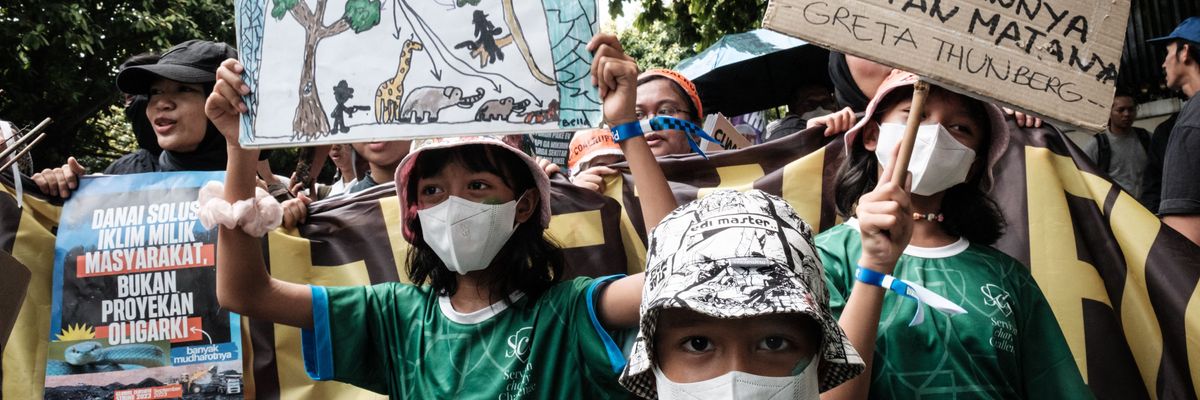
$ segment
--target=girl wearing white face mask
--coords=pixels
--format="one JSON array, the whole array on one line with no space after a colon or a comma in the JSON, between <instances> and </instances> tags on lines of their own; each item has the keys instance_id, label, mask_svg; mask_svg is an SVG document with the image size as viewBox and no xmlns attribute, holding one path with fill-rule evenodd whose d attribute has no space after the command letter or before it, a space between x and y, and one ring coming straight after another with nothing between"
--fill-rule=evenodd
<instances>
[{"instance_id":1,"label":"girl wearing white face mask","mask_svg":"<svg viewBox=\"0 0 1200 400\"><path fill-rule=\"evenodd\" d=\"M358 287L324 287L299 285L272 278L264 268L261 241L247 232L261 236L263 213L254 212L220 227L217 260L217 295L222 306L244 315L303 328L304 360L311 378L337 380L398 398L534 398L538 399L623 398L630 396L616 380L626 362L612 335L637 324L643 276L563 279L563 258L558 248L543 236L550 220L550 190L548 177L533 159L495 139L442 139L414 150L400 164L395 175L401 231L411 245L407 261L409 276L416 285L394 282ZM227 60L218 71L215 93L207 99L206 113L228 141L229 157L223 200L233 203L254 197L254 170L258 152L238 145L240 113L247 109L241 99L250 91L240 78L243 68L236 60ZM588 46L596 55L594 78L604 100L604 118L612 124L635 122L633 101L636 93L637 66L631 59L613 57L614 36L600 35ZM677 205L644 137L628 137L620 143L638 186L646 232ZM247 207L254 211L264 199Z\"/></svg>"},{"instance_id":2,"label":"girl wearing white face mask","mask_svg":"<svg viewBox=\"0 0 1200 400\"><path fill-rule=\"evenodd\" d=\"M1001 236L1005 221L988 193L993 184L992 167L1007 147L1008 124L999 108L934 86L928 96L909 167L910 181L906 186L891 181L891 167L909 112L915 76L897 70L884 83L868 107L866 117L846 134L847 158L838 174L836 197L838 211L848 221L817 236L816 240L829 282L832 309L872 373L862 375L825 394L824 398L914 398L933 393L976 398L1091 398L1052 311L1026 266L989 246Z\"/></svg>"}]
</instances>

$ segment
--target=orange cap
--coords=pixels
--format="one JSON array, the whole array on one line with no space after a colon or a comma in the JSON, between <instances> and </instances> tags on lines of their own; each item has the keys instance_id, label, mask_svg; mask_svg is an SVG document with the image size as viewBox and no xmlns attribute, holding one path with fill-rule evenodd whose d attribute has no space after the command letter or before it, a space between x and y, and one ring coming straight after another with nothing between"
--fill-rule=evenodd
<instances>
[{"instance_id":1,"label":"orange cap","mask_svg":"<svg viewBox=\"0 0 1200 400\"><path fill-rule=\"evenodd\" d=\"M573 175L581 169L580 166L590 161L599 156L606 155L624 155L620 147L614 140L610 131L606 129L589 129L576 132L571 141L569 146L568 163L568 168Z\"/></svg>"},{"instance_id":2,"label":"orange cap","mask_svg":"<svg viewBox=\"0 0 1200 400\"><path fill-rule=\"evenodd\" d=\"M693 82L677 71L658 68L660 69L651 69L646 71L639 75L639 80L649 76L660 76L671 80L681 87L688 96L696 110L696 114L702 119L705 117L697 88Z\"/></svg>"}]
</instances>

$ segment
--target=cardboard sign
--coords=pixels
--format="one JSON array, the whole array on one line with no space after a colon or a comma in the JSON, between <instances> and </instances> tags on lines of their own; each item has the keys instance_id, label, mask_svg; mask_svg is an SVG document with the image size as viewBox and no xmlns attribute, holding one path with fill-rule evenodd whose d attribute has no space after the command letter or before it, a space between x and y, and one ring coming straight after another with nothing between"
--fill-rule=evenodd
<instances>
[{"instance_id":1,"label":"cardboard sign","mask_svg":"<svg viewBox=\"0 0 1200 400\"><path fill-rule=\"evenodd\" d=\"M30 271L11 255L4 251L0 251L0 277L4 277L0 281L0 353L3 353L8 338L14 327L22 304L24 300L31 275Z\"/></svg>"},{"instance_id":2,"label":"cardboard sign","mask_svg":"<svg viewBox=\"0 0 1200 400\"><path fill-rule=\"evenodd\" d=\"M249 147L271 147L487 134L558 132L599 125L600 98L588 79L592 57L584 48L596 31L597 2L568 0L467 2L336 0L283 1L235 0L239 55L245 67L244 79L253 92L244 98L250 111L242 117L240 144Z\"/></svg>"},{"instance_id":3,"label":"cardboard sign","mask_svg":"<svg viewBox=\"0 0 1200 400\"><path fill-rule=\"evenodd\" d=\"M724 150L734 150L748 147L753 144L739 131L735 127L724 115L719 113L709 115L706 119L703 127L704 131L710 134L713 138L718 140L720 144L706 141L704 149L706 153Z\"/></svg>"},{"instance_id":4,"label":"cardboard sign","mask_svg":"<svg viewBox=\"0 0 1200 400\"><path fill-rule=\"evenodd\" d=\"M764 27L801 38L825 47L910 71L939 84L1091 131L1100 131L1106 126L1115 89L1130 3L1126 0L1102 1L1084 0L771 0L764 17Z\"/></svg>"}]
</instances>

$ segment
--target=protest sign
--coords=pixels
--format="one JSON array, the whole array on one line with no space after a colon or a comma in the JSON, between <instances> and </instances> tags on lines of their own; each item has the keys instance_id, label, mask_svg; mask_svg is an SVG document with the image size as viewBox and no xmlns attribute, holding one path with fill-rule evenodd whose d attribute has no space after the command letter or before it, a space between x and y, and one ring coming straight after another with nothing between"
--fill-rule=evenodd
<instances>
[{"instance_id":1,"label":"protest sign","mask_svg":"<svg viewBox=\"0 0 1200 400\"><path fill-rule=\"evenodd\" d=\"M1129 10L1129 0L1098 2L1087 0L880 0L844 1L811 0L771 0L764 17L764 26L839 51L913 72L934 82L1091 131L1100 131L1106 126L1116 82Z\"/></svg>"},{"instance_id":2,"label":"protest sign","mask_svg":"<svg viewBox=\"0 0 1200 400\"><path fill-rule=\"evenodd\" d=\"M246 69L243 77L253 93L244 98L250 111L242 117L241 144L248 147L273 147L462 135L553 132L596 126L600 121L599 98L589 79L591 57L585 46L596 31L597 2L564 0L469 2L338 0L239 0L235 2L240 58Z\"/></svg>"},{"instance_id":3,"label":"protest sign","mask_svg":"<svg viewBox=\"0 0 1200 400\"><path fill-rule=\"evenodd\" d=\"M0 281L0 352L2 352L13 329L26 294L26 290L31 276L30 271L7 252L0 250L0 276L4 277Z\"/></svg>"},{"instance_id":4,"label":"protest sign","mask_svg":"<svg viewBox=\"0 0 1200 400\"><path fill-rule=\"evenodd\" d=\"M186 393L192 398L228 398L243 393L240 317L220 307L216 297L216 231L208 231L198 223L197 193L206 181L224 179L221 172L187 172L85 177L63 208L55 248L52 300L44 399L88 398L145 399L176 398Z\"/></svg>"},{"instance_id":5,"label":"protest sign","mask_svg":"<svg viewBox=\"0 0 1200 400\"><path fill-rule=\"evenodd\" d=\"M703 128L705 132L709 133L717 142L706 141L704 149L705 153L726 150L732 150L741 149L753 145L732 123L730 120L720 113L710 114L705 120Z\"/></svg>"}]
</instances>

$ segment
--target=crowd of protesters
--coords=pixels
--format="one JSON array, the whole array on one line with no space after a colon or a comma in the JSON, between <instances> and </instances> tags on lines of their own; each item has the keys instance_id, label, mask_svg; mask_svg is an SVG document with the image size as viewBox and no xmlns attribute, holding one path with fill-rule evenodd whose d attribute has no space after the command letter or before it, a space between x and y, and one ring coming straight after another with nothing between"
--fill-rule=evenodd
<instances>
[{"instance_id":1,"label":"crowd of protesters","mask_svg":"<svg viewBox=\"0 0 1200 400\"><path fill-rule=\"evenodd\" d=\"M379 185L395 184L404 238L412 245L404 265L413 284L390 283L364 287L304 286L273 278L265 266L260 239L241 228L262 215L220 222L216 292L223 307L251 317L304 328L304 361L313 379L341 381L398 398L456 398L466 389L492 397L512 390L511 377L518 373L528 396L536 398L913 398L914 373L949 397L1014 398L1092 398L1053 313L1026 266L992 247L1007 224L993 198L994 168L1018 127L1040 127L1043 121L935 86L929 92L912 154L930 162L910 167L907 180L895 180L892 167L910 110L916 75L836 52L828 59L832 90L801 90L790 114L763 134L763 141L799 134L843 135L845 160L836 174L835 203L844 223L817 235L784 200L760 191L721 191L681 206L658 165L657 158L694 153L696 138L681 130L643 131L644 120L664 116L700 125L707 114L695 84L674 70L641 71L614 36L599 33L587 46L594 56L590 77L603 101L604 127L576 132L565 165L555 165L501 139L478 137L334 144L327 155L337 171L333 180L310 186L271 173L263 153L238 144L246 87L233 47L193 39L159 54L136 55L123 64L116 79L140 148L102 169L105 174L224 170L223 200L227 205L254 198L258 186L281 199L284 228L304 223L311 201L352 195ZM1106 130L1080 146L1096 167L1180 234L1200 245L1200 102L1192 99L1200 90L1200 18L1192 17L1155 43L1163 49L1166 85L1192 100L1153 133L1134 127L1138 108L1129 93L1116 94ZM544 237L550 221L551 176L561 173L577 187L604 193L606 178L624 171L633 176L649 241L645 272L628 276L561 279L566 261L559 246ZM43 194L68 198L87 169L72 157L62 166L31 177ZM455 357L486 358L520 328L531 328L525 357L494 359L487 368L471 371L454 370ZM991 313L955 294L964 288L987 288L1012 302L1006 313ZM903 280L918 301L888 291ZM885 317L882 309L895 310L906 318Z\"/></svg>"}]
</instances>

